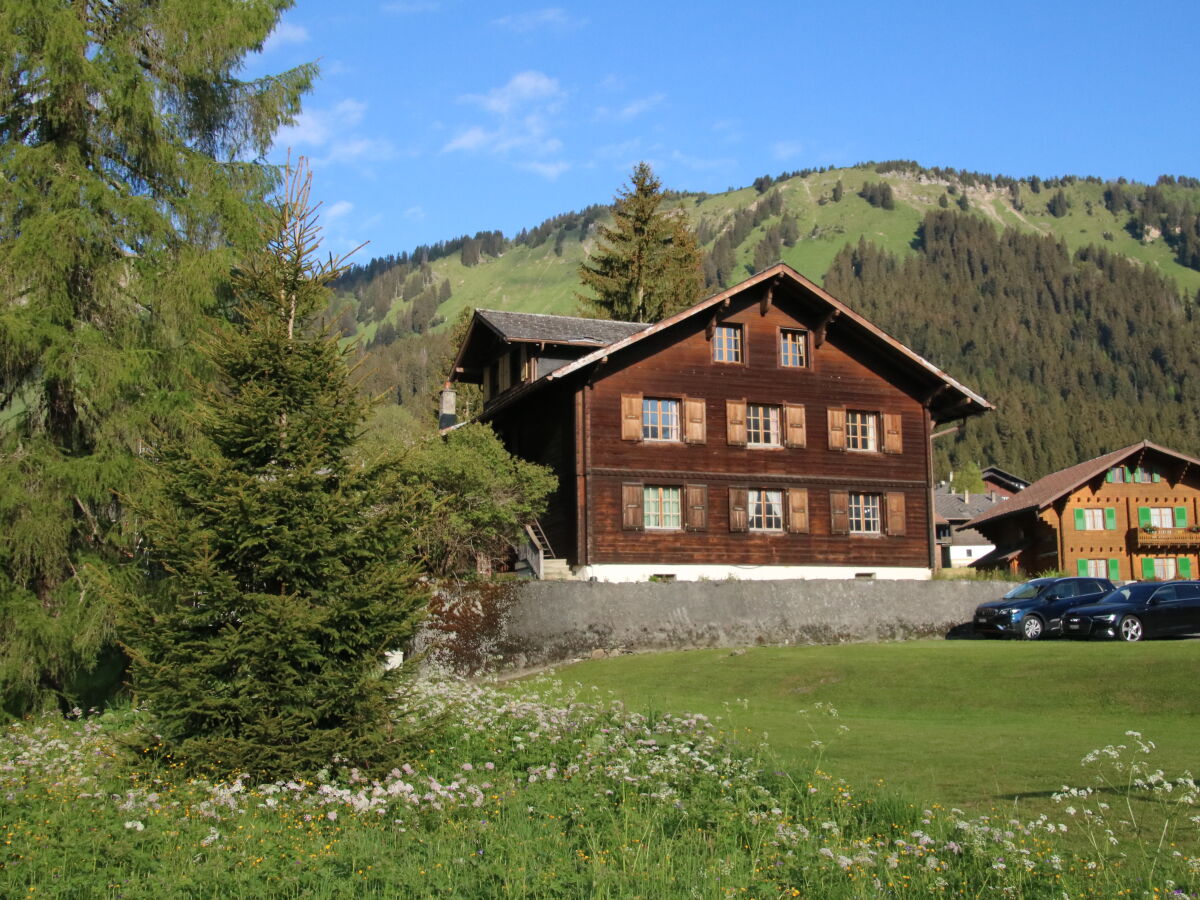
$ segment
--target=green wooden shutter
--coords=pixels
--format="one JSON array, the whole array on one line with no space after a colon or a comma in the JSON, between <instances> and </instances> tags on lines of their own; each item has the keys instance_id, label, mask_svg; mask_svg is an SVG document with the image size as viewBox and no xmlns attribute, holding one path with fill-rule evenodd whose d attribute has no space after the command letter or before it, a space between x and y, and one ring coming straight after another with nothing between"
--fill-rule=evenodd
<instances>
[{"instance_id":1,"label":"green wooden shutter","mask_svg":"<svg viewBox=\"0 0 1200 900\"><path fill-rule=\"evenodd\" d=\"M1115 480L1115 471L1112 467L1106 472L1105 481L1112 484Z\"/></svg>"},{"instance_id":2,"label":"green wooden shutter","mask_svg":"<svg viewBox=\"0 0 1200 900\"><path fill-rule=\"evenodd\" d=\"M1155 483L1161 483L1161 476L1159 473L1155 472L1152 477L1152 481Z\"/></svg>"},{"instance_id":3,"label":"green wooden shutter","mask_svg":"<svg viewBox=\"0 0 1200 900\"><path fill-rule=\"evenodd\" d=\"M1191 578L1192 574L1190 558L1186 557L1181 557L1177 559L1177 574L1183 578Z\"/></svg>"},{"instance_id":4,"label":"green wooden shutter","mask_svg":"<svg viewBox=\"0 0 1200 900\"><path fill-rule=\"evenodd\" d=\"M1131 470L1127 467L1123 467L1124 478L1124 482L1129 483L1133 482L1133 478Z\"/></svg>"},{"instance_id":5,"label":"green wooden shutter","mask_svg":"<svg viewBox=\"0 0 1200 900\"><path fill-rule=\"evenodd\" d=\"M1151 515L1150 508L1146 507L1138 507L1138 524L1140 528L1150 527L1151 523Z\"/></svg>"},{"instance_id":6,"label":"green wooden shutter","mask_svg":"<svg viewBox=\"0 0 1200 900\"><path fill-rule=\"evenodd\" d=\"M1116 521L1116 512L1115 508L1105 508L1105 530L1116 530L1117 526Z\"/></svg>"},{"instance_id":7,"label":"green wooden shutter","mask_svg":"<svg viewBox=\"0 0 1200 900\"><path fill-rule=\"evenodd\" d=\"M1175 527L1180 528L1186 528L1188 524L1187 519L1187 508L1184 506L1175 507L1174 513Z\"/></svg>"},{"instance_id":8,"label":"green wooden shutter","mask_svg":"<svg viewBox=\"0 0 1200 900\"><path fill-rule=\"evenodd\" d=\"M1148 579L1153 579L1155 576L1154 558L1143 558L1141 561L1142 577Z\"/></svg>"},{"instance_id":9,"label":"green wooden shutter","mask_svg":"<svg viewBox=\"0 0 1200 900\"><path fill-rule=\"evenodd\" d=\"M1115 582L1119 579L1119 560L1111 557L1108 561L1108 571L1109 579Z\"/></svg>"},{"instance_id":10,"label":"green wooden shutter","mask_svg":"<svg viewBox=\"0 0 1200 900\"><path fill-rule=\"evenodd\" d=\"M1085 514L1083 509L1078 508L1074 510L1074 524L1076 530L1084 530L1085 526Z\"/></svg>"},{"instance_id":11,"label":"green wooden shutter","mask_svg":"<svg viewBox=\"0 0 1200 900\"><path fill-rule=\"evenodd\" d=\"M1082 558L1077 560L1077 574L1080 576L1087 576L1088 572L1088 561Z\"/></svg>"}]
</instances>

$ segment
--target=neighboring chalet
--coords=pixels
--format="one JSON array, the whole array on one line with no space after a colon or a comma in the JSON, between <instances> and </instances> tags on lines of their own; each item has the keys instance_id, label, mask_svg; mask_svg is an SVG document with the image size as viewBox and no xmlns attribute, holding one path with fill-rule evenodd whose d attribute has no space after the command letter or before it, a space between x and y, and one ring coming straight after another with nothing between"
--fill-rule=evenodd
<instances>
[{"instance_id":1,"label":"neighboring chalet","mask_svg":"<svg viewBox=\"0 0 1200 900\"><path fill-rule=\"evenodd\" d=\"M981 476L985 486L985 493L998 499L1002 499L1010 497L1030 486L1030 482L1020 477L1004 471L995 466L989 466L981 471Z\"/></svg>"},{"instance_id":2,"label":"neighboring chalet","mask_svg":"<svg viewBox=\"0 0 1200 900\"><path fill-rule=\"evenodd\" d=\"M490 423L512 453L552 467L560 482L547 514L533 533L544 556L563 558L575 577L611 581L650 579L842 577L927 578L935 565L931 433L934 425L986 412L991 405L784 264L776 265L655 325L477 310L455 362L451 380L483 385L485 404L479 419Z\"/></svg>"},{"instance_id":3,"label":"neighboring chalet","mask_svg":"<svg viewBox=\"0 0 1200 900\"><path fill-rule=\"evenodd\" d=\"M964 568L994 550L995 546L976 530L964 527L970 519L990 509L1005 499L990 493L956 493L945 485L937 485L934 494L936 521L936 538L940 555L940 568Z\"/></svg>"},{"instance_id":4,"label":"neighboring chalet","mask_svg":"<svg viewBox=\"0 0 1200 900\"><path fill-rule=\"evenodd\" d=\"M1200 547L1200 459L1144 441L1046 476L1016 495L966 523L996 545L996 550L973 565L981 569L1004 569L1034 573L1055 570L1122 580L1190 578L1196 574Z\"/></svg>"}]
</instances>

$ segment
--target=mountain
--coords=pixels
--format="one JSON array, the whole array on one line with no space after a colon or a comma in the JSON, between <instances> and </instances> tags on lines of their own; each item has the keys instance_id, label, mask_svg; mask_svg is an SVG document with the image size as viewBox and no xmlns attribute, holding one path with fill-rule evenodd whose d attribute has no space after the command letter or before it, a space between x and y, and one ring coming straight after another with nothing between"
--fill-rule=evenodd
<instances>
[{"instance_id":1,"label":"mountain","mask_svg":"<svg viewBox=\"0 0 1200 900\"><path fill-rule=\"evenodd\" d=\"M1079 177L1015 179L893 162L761 177L749 187L714 195L676 194L669 201L686 213L707 256L704 268L712 291L783 259L997 404L998 412L937 445L940 469L971 460L995 464L1030 478L1145 436L1193 454L1200 449L1200 431L1192 419L1200 403L1200 373L1190 370L1200 331L1191 318L1200 290L1200 179L1163 176L1155 186ZM330 315L346 335L358 337L370 350L375 368L367 386L390 391L405 406L426 406L448 363L450 328L464 309L476 307L567 314L577 312L578 264L594 242L594 224L608 213L604 206L558 216L508 239L496 231L450 240L357 267L342 280Z\"/></svg>"}]
</instances>

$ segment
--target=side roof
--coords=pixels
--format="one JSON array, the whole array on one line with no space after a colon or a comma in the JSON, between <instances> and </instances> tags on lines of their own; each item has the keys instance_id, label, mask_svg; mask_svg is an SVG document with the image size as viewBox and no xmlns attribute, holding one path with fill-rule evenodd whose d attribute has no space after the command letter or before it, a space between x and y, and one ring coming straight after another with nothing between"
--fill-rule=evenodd
<instances>
[{"instance_id":1,"label":"side roof","mask_svg":"<svg viewBox=\"0 0 1200 900\"><path fill-rule=\"evenodd\" d=\"M521 342L569 344L597 347L605 346L649 328L649 324L598 319L480 309L477 313L479 319L495 331L500 337L509 342Z\"/></svg>"},{"instance_id":2,"label":"side roof","mask_svg":"<svg viewBox=\"0 0 1200 900\"><path fill-rule=\"evenodd\" d=\"M1171 456L1189 464L1200 465L1200 460L1149 441L1145 440L1044 476L1017 494L967 522L964 527L971 528L1002 518L1027 511L1041 511L1062 497L1116 465L1136 454L1151 450Z\"/></svg>"}]
</instances>

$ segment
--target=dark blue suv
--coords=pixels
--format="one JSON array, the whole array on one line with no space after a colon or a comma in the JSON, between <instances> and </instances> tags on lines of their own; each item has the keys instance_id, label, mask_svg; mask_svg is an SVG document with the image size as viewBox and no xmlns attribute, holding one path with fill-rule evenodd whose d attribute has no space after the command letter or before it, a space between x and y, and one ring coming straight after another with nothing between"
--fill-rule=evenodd
<instances>
[{"instance_id":1,"label":"dark blue suv","mask_svg":"<svg viewBox=\"0 0 1200 900\"><path fill-rule=\"evenodd\" d=\"M987 635L1037 640L1049 634L1062 634L1063 615L1072 608L1095 602L1116 588L1109 579L1096 577L1043 577L1033 579L1011 589L999 600L982 604L976 609L973 621L976 632Z\"/></svg>"}]
</instances>

